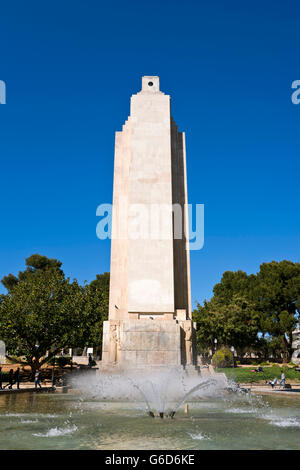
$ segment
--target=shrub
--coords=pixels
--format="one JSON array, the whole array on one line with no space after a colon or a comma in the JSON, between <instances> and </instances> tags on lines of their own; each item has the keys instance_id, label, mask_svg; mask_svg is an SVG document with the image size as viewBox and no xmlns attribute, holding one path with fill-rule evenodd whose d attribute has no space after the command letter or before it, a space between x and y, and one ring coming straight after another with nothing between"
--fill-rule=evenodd
<instances>
[{"instance_id":1,"label":"shrub","mask_svg":"<svg viewBox=\"0 0 300 470\"><path fill-rule=\"evenodd\" d=\"M212 359L212 363L215 368L217 366L221 368L225 367L232 367L233 363L233 356L229 348L224 347L219 350L213 355Z\"/></svg>"}]
</instances>

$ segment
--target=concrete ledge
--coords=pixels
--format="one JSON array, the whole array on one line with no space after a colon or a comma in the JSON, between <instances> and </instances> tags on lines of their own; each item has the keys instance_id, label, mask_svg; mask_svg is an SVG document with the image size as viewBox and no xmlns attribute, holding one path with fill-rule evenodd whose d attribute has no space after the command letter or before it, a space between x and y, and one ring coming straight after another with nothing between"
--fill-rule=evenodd
<instances>
[{"instance_id":1,"label":"concrete ledge","mask_svg":"<svg viewBox=\"0 0 300 470\"><path fill-rule=\"evenodd\" d=\"M293 385L292 384L293 388L289 389L272 389L270 386L266 385L259 385L261 386L255 385L257 386L250 384L240 384L241 387L245 387L250 389L251 393L273 395L296 396L300 398L300 385Z\"/></svg>"},{"instance_id":2,"label":"concrete ledge","mask_svg":"<svg viewBox=\"0 0 300 470\"><path fill-rule=\"evenodd\" d=\"M8 388L0 390L0 394L16 394L30 392L39 392L37 393L44 392L53 392L57 389L56 388L51 386L50 387L46 387L46 386L41 388L29 387L17 389L8 389Z\"/></svg>"}]
</instances>

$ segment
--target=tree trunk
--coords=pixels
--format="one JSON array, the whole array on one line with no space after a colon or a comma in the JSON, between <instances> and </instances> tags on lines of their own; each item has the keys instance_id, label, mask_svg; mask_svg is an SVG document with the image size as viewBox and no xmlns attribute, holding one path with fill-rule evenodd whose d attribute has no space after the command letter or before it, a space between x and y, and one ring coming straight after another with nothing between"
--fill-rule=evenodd
<instances>
[{"instance_id":1,"label":"tree trunk","mask_svg":"<svg viewBox=\"0 0 300 470\"><path fill-rule=\"evenodd\" d=\"M290 362L291 358L292 352L290 345L290 344L287 340L284 334L283 337L284 350L283 357L283 362L287 363Z\"/></svg>"}]
</instances>

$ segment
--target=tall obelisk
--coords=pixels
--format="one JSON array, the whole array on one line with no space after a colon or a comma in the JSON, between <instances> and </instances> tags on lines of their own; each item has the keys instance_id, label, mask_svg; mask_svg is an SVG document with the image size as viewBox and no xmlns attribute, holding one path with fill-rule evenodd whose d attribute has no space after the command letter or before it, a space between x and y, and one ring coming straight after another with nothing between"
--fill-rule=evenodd
<instances>
[{"instance_id":1,"label":"tall obelisk","mask_svg":"<svg viewBox=\"0 0 300 470\"><path fill-rule=\"evenodd\" d=\"M159 86L159 76L143 76L142 81L142 90L131 97L130 115L121 132L116 132L115 152L111 254L109 320L104 323L102 365L124 367L191 366L196 362L195 343L195 329L191 317L190 272L189 260L185 139L184 133L178 132L177 127L171 116L170 97L161 92Z\"/></svg>"}]
</instances>

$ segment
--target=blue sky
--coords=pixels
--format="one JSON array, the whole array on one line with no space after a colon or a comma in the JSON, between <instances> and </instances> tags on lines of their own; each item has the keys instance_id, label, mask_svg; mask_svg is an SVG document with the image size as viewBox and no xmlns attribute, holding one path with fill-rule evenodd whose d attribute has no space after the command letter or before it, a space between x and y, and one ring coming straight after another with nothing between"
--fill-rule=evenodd
<instances>
[{"instance_id":1,"label":"blue sky","mask_svg":"<svg viewBox=\"0 0 300 470\"><path fill-rule=\"evenodd\" d=\"M189 203L205 203L205 244L203 250L191 252L192 302L210 297L214 286L224 271L241 269L249 273L256 272L263 261L287 259L299 262L300 244L299 189L300 107L291 103L291 82L300 78L299 43L299 4L295 1L181 1L172 0L128 1L65 0L16 2L2 2L0 9L0 41L1 47L0 78L7 84L7 105L0 105L1 217L0 248L0 276L23 269L25 257L36 252L60 259L67 275L80 281L93 279L96 274L109 270L110 243L96 238L96 206L112 199L114 132L120 129L129 113L129 97L140 89L142 75L160 75L162 90L172 96L172 114L180 129L186 133Z\"/></svg>"}]
</instances>

